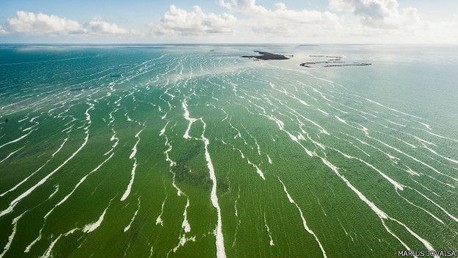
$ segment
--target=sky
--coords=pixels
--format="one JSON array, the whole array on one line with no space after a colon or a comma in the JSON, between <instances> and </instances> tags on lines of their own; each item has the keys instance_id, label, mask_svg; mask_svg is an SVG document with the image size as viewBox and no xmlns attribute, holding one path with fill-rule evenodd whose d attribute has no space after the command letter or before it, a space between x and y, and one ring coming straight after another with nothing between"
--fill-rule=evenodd
<instances>
[{"instance_id":1,"label":"sky","mask_svg":"<svg viewBox=\"0 0 458 258\"><path fill-rule=\"evenodd\" d=\"M133 43L149 44L162 43L280 43L303 44L365 44L458 44L458 0L452 0L282 0L202 0L198 1L186 0L51 0L15 0L13 1L0 1L0 43L100 43L104 44Z\"/></svg>"}]
</instances>

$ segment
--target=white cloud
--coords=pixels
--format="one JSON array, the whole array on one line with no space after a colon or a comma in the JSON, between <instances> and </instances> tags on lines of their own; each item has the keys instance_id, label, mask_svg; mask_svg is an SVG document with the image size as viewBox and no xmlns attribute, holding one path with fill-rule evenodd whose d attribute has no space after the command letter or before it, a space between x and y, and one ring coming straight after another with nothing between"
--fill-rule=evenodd
<instances>
[{"instance_id":1,"label":"white cloud","mask_svg":"<svg viewBox=\"0 0 458 258\"><path fill-rule=\"evenodd\" d=\"M23 34L42 35L57 35L80 34L108 34L117 35L126 34L129 32L115 24L109 23L99 18L92 19L83 25L76 21L54 15L49 15L41 13L37 13L21 11L18 11L15 17L7 19L5 26L6 30L0 27L0 33L8 33L6 32Z\"/></svg>"},{"instance_id":2,"label":"white cloud","mask_svg":"<svg viewBox=\"0 0 458 258\"><path fill-rule=\"evenodd\" d=\"M336 35L335 31L341 28L338 16L328 11L305 10L294 10L289 8L283 3L276 3L274 9L269 9L257 4L255 0L220 0L219 4L229 12L220 14L210 13L206 13L198 6L194 6L192 10L184 10L172 5L160 21L152 25L152 30L155 35L160 35L170 38L184 36L190 39L202 40L202 35L213 35L213 39L219 38L221 42L255 42L268 41L284 42L285 39L292 38L296 41L303 41L313 36Z\"/></svg>"},{"instance_id":3,"label":"white cloud","mask_svg":"<svg viewBox=\"0 0 458 258\"><path fill-rule=\"evenodd\" d=\"M254 43L268 42L287 43L427 43L458 43L458 15L453 19L448 17L420 19L418 9L400 7L398 0L329 0L328 10L294 9L281 2L276 3L271 7L262 6L255 0L215 0L224 10L218 13L204 12L199 5L187 10L171 5L162 17L144 30L127 29L98 17L83 22L48 14L19 11L0 26L1 39L21 39L21 35L30 35L30 39L38 38L70 42L108 42L137 42L163 42Z\"/></svg>"},{"instance_id":4,"label":"white cloud","mask_svg":"<svg viewBox=\"0 0 458 258\"><path fill-rule=\"evenodd\" d=\"M219 0L220 5L225 8L232 11L251 12L253 12L258 13L268 11L263 7L261 6L256 4L256 0L230 0L227 2L224 0Z\"/></svg>"},{"instance_id":5,"label":"white cloud","mask_svg":"<svg viewBox=\"0 0 458 258\"><path fill-rule=\"evenodd\" d=\"M18 11L15 17L7 19L6 28L9 32L23 33L38 34L78 34L85 33L86 31L81 24L76 21L71 20L66 18L62 18L54 15L49 15L41 13L36 14L31 12Z\"/></svg>"},{"instance_id":6,"label":"white cloud","mask_svg":"<svg viewBox=\"0 0 458 258\"><path fill-rule=\"evenodd\" d=\"M377 28L386 28L390 29L404 27L421 26L422 22L418 14L418 10L414 8L406 8L400 9L397 0L330 0L330 7L338 11L350 11L355 15L362 18L361 22L367 26Z\"/></svg>"},{"instance_id":7,"label":"white cloud","mask_svg":"<svg viewBox=\"0 0 458 258\"><path fill-rule=\"evenodd\" d=\"M109 23L99 18L94 18L85 24L85 28L86 28L88 32L96 34L113 34L117 35L126 34L129 32L125 29L124 29L113 23Z\"/></svg>"},{"instance_id":8,"label":"white cloud","mask_svg":"<svg viewBox=\"0 0 458 258\"><path fill-rule=\"evenodd\" d=\"M322 30L329 29L333 30L338 28L340 26L339 19L336 15L326 11L322 12L314 10L295 10L289 9L283 4L277 4L275 10L267 10L264 12L254 16L254 19L257 20L258 25L263 23L263 26L270 26L280 28L284 31L288 31L292 33L299 32L303 32L312 28Z\"/></svg>"},{"instance_id":9,"label":"white cloud","mask_svg":"<svg viewBox=\"0 0 458 258\"><path fill-rule=\"evenodd\" d=\"M339 17L331 12L326 11L306 10L308 9L298 10L289 9L284 3L275 3L275 9L271 10L256 4L256 0L228 0L230 1L219 0L220 5L232 12L238 12L243 14L246 18L240 21L241 27L248 28L253 32L257 34L272 34L280 36L286 36L303 37L320 34L325 34L330 31L334 31L340 28Z\"/></svg>"},{"instance_id":10,"label":"white cloud","mask_svg":"<svg viewBox=\"0 0 458 258\"><path fill-rule=\"evenodd\" d=\"M193 36L207 34L230 33L233 31L233 27L237 19L232 15L225 13L221 14L209 13L204 13L199 6L194 6L191 12L178 8L172 4L168 10L160 21L152 26L154 34L166 35Z\"/></svg>"}]
</instances>

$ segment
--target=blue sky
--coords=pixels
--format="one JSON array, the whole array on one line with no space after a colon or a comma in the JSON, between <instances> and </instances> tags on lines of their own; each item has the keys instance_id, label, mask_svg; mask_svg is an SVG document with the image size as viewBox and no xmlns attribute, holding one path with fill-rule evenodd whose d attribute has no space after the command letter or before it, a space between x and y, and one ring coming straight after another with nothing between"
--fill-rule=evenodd
<instances>
[{"instance_id":1,"label":"blue sky","mask_svg":"<svg viewBox=\"0 0 458 258\"><path fill-rule=\"evenodd\" d=\"M300 1L286 0L282 1L262 0L205 0L201 1L171 0L138 0L134 1L120 0L115 1L101 0L71 0L67 1L47 0L0 1L0 42L81 43L191 43L195 42L210 43L243 43L266 42L291 43L427 43L454 44L458 43L458 15L452 10L458 10L458 0L433 1L429 0L308 0Z\"/></svg>"}]
</instances>

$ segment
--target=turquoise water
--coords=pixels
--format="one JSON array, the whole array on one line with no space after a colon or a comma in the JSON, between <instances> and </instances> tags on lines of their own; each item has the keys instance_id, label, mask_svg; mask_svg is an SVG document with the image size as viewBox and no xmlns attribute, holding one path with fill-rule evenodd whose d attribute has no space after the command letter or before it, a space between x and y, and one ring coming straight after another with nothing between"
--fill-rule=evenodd
<instances>
[{"instance_id":1,"label":"turquoise water","mask_svg":"<svg viewBox=\"0 0 458 258\"><path fill-rule=\"evenodd\" d=\"M352 45L292 46L267 45L189 46L4 46L0 51L0 257L36 256L55 257L174 257L397 257L398 251L457 251L458 235L458 90L456 70L458 55L457 47L435 47ZM310 55L339 55L347 62L367 62L373 65L358 67L300 67L300 63L310 60ZM251 54L254 49L295 56L285 61L256 61L239 57Z\"/></svg>"}]
</instances>

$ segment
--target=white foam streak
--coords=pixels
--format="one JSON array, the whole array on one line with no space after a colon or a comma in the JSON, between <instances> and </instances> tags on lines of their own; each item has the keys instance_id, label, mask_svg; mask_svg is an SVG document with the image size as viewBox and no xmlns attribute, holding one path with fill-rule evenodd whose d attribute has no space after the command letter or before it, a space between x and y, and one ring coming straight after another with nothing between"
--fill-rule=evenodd
<instances>
[{"instance_id":1,"label":"white foam streak","mask_svg":"<svg viewBox=\"0 0 458 258\"><path fill-rule=\"evenodd\" d=\"M10 192L15 190L24 183L30 178L37 173L50 162L59 151L63 148L65 143L67 142L68 138L65 138L64 140L59 147L44 164L27 177L12 188L5 192L1 194L0 193L0 197L2 197L6 194Z\"/></svg>"},{"instance_id":2,"label":"white foam streak","mask_svg":"<svg viewBox=\"0 0 458 258\"><path fill-rule=\"evenodd\" d=\"M30 194L36 189L43 184L52 176L71 160L84 148L88 141L89 137L89 133L90 132L86 131L86 136L84 141L80 147L67 159L55 169L33 186L23 193L16 198L10 203L8 208L4 210L0 213L0 217L1 217L13 211L14 207L24 198L28 196Z\"/></svg>"},{"instance_id":3,"label":"white foam streak","mask_svg":"<svg viewBox=\"0 0 458 258\"><path fill-rule=\"evenodd\" d=\"M132 168L131 171L131 177L128 185L125 191L120 200L121 201L125 201L130 194L133 183L135 178L137 165L136 152L137 154L137 146L140 141L141 140L140 135L144 129L143 127L134 137L138 139L132 149L132 151L129 157L129 159L134 159L134 163Z\"/></svg>"},{"instance_id":4,"label":"white foam streak","mask_svg":"<svg viewBox=\"0 0 458 258\"><path fill-rule=\"evenodd\" d=\"M428 130L432 130L430 125L422 122L417 122L419 123L426 127Z\"/></svg>"},{"instance_id":5,"label":"white foam streak","mask_svg":"<svg viewBox=\"0 0 458 258\"><path fill-rule=\"evenodd\" d=\"M320 125L314 121L304 116L295 110L284 104L283 105L296 115L309 122L320 129L320 132L326 135L330 135L327 131L326 129L325 129Z\"/></svg>"},{"instance_id":6,"label":"white foam streak","mask_svg":"<svg viewBox=\"0 0 458 258\"><path fill-rule=\"evenodd\" d=\"M403 127L406 127L406 125L398 123L388 119L383 119L386 121L392 124Z\"/></svg>"},{"instance_id":7,"label":"white foam streak","mask_svg":"<svg viewBox=\"0 0 458 258\"><path fill-rule=\"evenodd\" d=\"M167 121L167 122L164 126L160 131L160 132L159 136L163 136L165 133L167 127L169 123L169 121Z\"/></svg>"},{"instance_id":8,"label":"white foam streak","mask_svg":"<svg viewBox=\"0 0 458 258\"><path fill-rule=\"evenodd\" d=\"M428 214L436 220L442 224L444 224L444 222L433 214L427 210L422 207L419 206L413 203L403 196L397 191L396 192L400 197L413 206L414 206L422 210Z\"/></svg>"},{"instance_id":9,"label":"white foam streak","mask_svg":"<svg viewBox=\"0 0 458 258\"><path fill-rule=\"evenodd\" d=\"M194 242L196 241L196 237L195 236L187 238L185 235L182 235L179 239L179 243L174 249L173 247L173 252L176 252L177 251L179 247L183 246L187 243L186 242L190 241Z\"/></svg>"},{"instance_id":10,"label":"white foam streak","mask_svg":"<svg viewBox=\"0 0 458 258\"><path fill-rule=\"evenodd\" d=\"M438 153L434 150L425 145L423 147L430 151L431 153L435 154L435 155L440 157L453 163L458 164L458 160L453 159L442 155Z\"/></svg>"},{"instance_id":11,"label":"white foam streak","mask_svg":"<svg viewBox=\"0 0 458 258\"><path fill-rule=\"evenodd\" d=\"M98 220L92 223L85 225L82 231L86 233L90 233L96 230L101 225L103 221L108 208L110 207L108 206L103 212L98 219Z\"/></svg>"},{"instance_id":12,"label":"white foam streak","mask_svg":"<svg viewBox=\"0 0 458 258\"><path fill-rule=\"evenodd\" d=\"M270 156L268 155L267 154L268 162L269 164L273 164L273 163Z\"/></svg>"},{"instance_id":13,"label":"white foam streak","mask_svg":"<svg viewBox=\"0 0 458 258\"><path fill-rule=\"evenodd\" d=\"M264 215L264 221L265 225L269 238L270 242L269 240L269 244L270 246L274 246L275 245L273 240L271 232L269 226L268 226L265 214Z\"/></svg>"},{"instance_id":14,"label":"white foam streak","mask_svg":"<svg viewBox=\"0 0 458 258\"><path fill-rule=\"evenodd\" d=\"M322 113L326 116L329 116L329 113L325 111L321 110L323 109L317 108L318 111Z\"/></svg>"},{"instance_id":15,"label":"white foam streak","mask_svg":"<svg viewBox=\"0 0 458 258\"><path fill-rule=\"evenodd\" d=\"M367 98L364 99L367 101L373 103L377 105L385 108L395 112L398 113L408 116L419 119L423 119L423 118L400 111L393 108L388 107L382 104Z\"/></svg>"},{"instance_id":16,"label":"white foam streak","mask_svg":"<svg viewBox=\"0 0 458 258\"><path fill-rule=\"evenodd\" d=\"M425 189L436 196L440 198L442 196L438 194L432 190L421 183L415 180L416 179L410 179L413 181L418 184Z\"/></svg>"},{"instance_id":17,"label":"white foam streak","mask_svg":"<svg viewBox=\"0 0 458 258\"><path fill-rule=\"evenodd\" d=\"M402 226L413 236L418 240L430 251L434 250L430 243L426 240L422 238L404 224L397 220L388 216L387 214L378 208L375 204L370 201L358 190L342 175L338 172L338 168L334 166L334 165L324 158L320 157L323 163L327 166L338 176L345 182L348 187L356 193L358 197L370 207L377 215L381 219L384 226L390 234L397 238L409 251L409 248L393 233L386 226L383 220L388 219L396 222Z\"/></svg>"},{"instance_id":18,"label":"white foam streak","mask_svg":"<svg viewBox=\"0 0 458 258\"><path fill-rule=\"evenodd\" d=\"M257 165L253 163L246 157L245 156L241 150L240 149L236 149L238 150L240 154L242 159L246 159L248 164L252 166L252 167L256 169L257 174L264 180L265 180L265 177L263 172Z\"/></svg>"},{"instance_id":19,"label":"white foam streak","mask_svg":"<svg viewBox=\"0 0 458 258\"><path fill-rule=\"evenodd\" d=\"M421 164L429 168L435 172L439 174L447 177L457 182L458 182L458 179L443 173L439 171L435 168L428 164L398 149L384 142L372 137L368 136L366 136L376 141L389 148L394 150L399 153L404 155ZM451 186L451 187L455 188L452 186Z\"/></svg>"},{"instance_id":20,"label":"white foam streak","mask_svg":"<svg viewBox=\"0 0 458 258\"><path fill-rule=\"evenodd\" d=\"M421 237L408 227L404 224L397 220L393 218L389 218L392 220L396 222L400 225L404 227L407 231L419 241L423 244L428 251L434 251L434 249L432 245L426 240ZM433 256L436 258L440 258L439 256L435 255Z\"/></svg>"},{"instance_id":21,"label":"white foam streak","mask_svg":"<svg viewBox=\"0 0 458 258\"><path fill-rule=\"evenodd\" d=\"M25 145L20 148L12 152L3 159L0 161L0 163L2 163L13 155L21 150L25 147Z\"/></svg>"},{"instance_id":22,"label":"white foam streak","mask_svg":"<svg viewBox=\"0 0 458 258\"><path fill-rule=\"evenodd\" d=\"M135 174L137 166L137 160L134 156L134 163L131 172L131 177L128 185L125 191L120 200L121 201L125 201L129 195L130 195L132 186L135 178Z\"/></svg>"},{"instance_id":23,"label":"white foam streak","mask_svg":"<svg viewBox=\"0 0 458 258\"><path fill-rule=\"evenodd\" d=\"M458 144L458 140L456 139L451 138L437 134L431 132L426 130L423 130L426 132L431 135L444 139L449 140L455 142L457 142Z\"/></svg>"},{"instance_id":24,"label":"white foam streak","mask_svg":"<svg viewBox=\"0 0 458 258\"><path fill-rule=\"evenodd\" d=\"M217 181L212 160L208 148L210 142L205 136L206 124L203 119L200 119L203 124L203 131L201 137L202 142L203 140L205 151L205 158L206 160L210 178L213 184L211 191L211 201L217 212L217 223L215 231L217 255L218 258L222 258L226 257L225 249L224 244L224 238L222 230L222 226L221 207L220 209L217 193Z\"/></svg>"},{"instance_id":25,"label":"white foam streak","mask_svg":"<svg viewBox=\"0 0 458 258\"><path fill-rule=\"evenodd\" d=\"M97 171L107 162L113 157L114 153L111 153L111 155L101 163L94 169L82 178L80 180L75 186L70 193L65 196L60 202L55 205L53 209L56 208L66 202L67 200L79 187L89 176ZM50 215L49 211L46 215L46 217Z\"/></svg>"},{"instance_id":26,"label":"white foam streak","mask_svg":"<svg viewBox=\"0 0 458 258\"><path fill-rule=\"evenodd\" d=\"M350 159L354 159L359 161L363 163L374 170L389 182L393 185L396 189L403 190L405 186L397 182L391 178L375 167L371 164L359 158L346 154L339 150L331 147L329 147L339 153L345 157Z\"/></svg>"},{"instance_id":27,"label":"white foam streak","mask_svg":"<svg viewBox=\"0 0 458 258\"><path fill-rule=\"evenodd\" d=\"M197 119L190 117L190 115L187 104L187 100L185 98L182 103L182 107L184 111L184 117L189 123L187 128L182 138L189 139L191 138L189 134L189 132L193 123L197 121Z\"/></svg>"},{"instance_id":28,"label":"white foam streak","mask_svg":"<svg viewBox=\"0 0 458 258\"><path fill-rule=\"evenodd\" d=\"M419 141L423 143L425 143L433 146L437 146L437 145L433 143L423 139L417 136L410 134L408 134L412 136Z\"/></svg>"},{"instance_id":29,"label":"white foam streak","mask_svg":"<svg viewBox=\"0 0 458 258\"><path fill-rule=\"evenodd\" d=\"M447 211L441 206L425 195L419 191L413 188L408 188L411 189L415 191L423 197L429 201L441 210L449 217L456 222L458 222L458 218L457 218L451 214Z\"/></svg>"},{"instance_id":30,"label":"white foam streak","mask_svg":"<svg viewBox=\"0 0 458 258\"><path fill-rule=\"evenodd\" d=\"M415 176L419 176L421 175L417 172L413 170L408 166L405 166L408 168L403 171L405 171L411 175Z\"/></svg>"},{"instance_id":31,"label":"white foam streak","mask_svg":"<svg viewBox=\"0 0 458 258\"><path fill-rule=\"evenodd\" d=\"M384 220L382 218L381 220L382 224L386 231L395 238L404 246L406 250L413 250L406 244L395 234L387 227ZM416 258L419 258L415 256L413 256Z\"/></svg>"},{"instance_id":32,"label":"white foam streak","mask_svg":"<svg viewBox=\"0 0 458 258\"><path fill-rule=\"evenodd\" d=\"M322 157L320 157L323 163L328 167L343 181L344 181L347 186L354 192L355 192L358 197L365 203L382 219L386 219L388 218L387 214L378 208L375 204L370 201L357 189L341 174L338 172L338 168L326 159Z\"/></svg>"},{"instance_id":33,"label":"white foam streak","mask_svg":"<svg viewBox=\"0 0 458 258\"><path fill-rule=\"evenodd\" d=\"M0 144L0 149L6 146L17 142L23 139L32 133L35 130L30 130L28 133L21 136L20 137L10 141L1 145Z\"/></svg>"},{"instance_id":34,"label":"white foam streak","mask_svg":"<svg viewBox=\"0 0 458 258\"><path fill-rule=\"evenodd\" d=\"M62 236L63 235L59 235L54 241L52 241L48 248L47 248L45 252L40 258L47 258L52 257L52 251L55 245L60 239Z\"/></svg>"},{"instance_id":35,"label":"white foam streak","mask_svg":"<svg viewBox=\"0 0 458 258\"><path fill-rule=\"evenodd\" d=\"M140 198L138 198L137 209L134 214L130 221L130 223L125 227L123 231L126 232L130 229L132 224L136 217L140 209L141 201L140 203Z\"/></svg>"},{"instance_id":36,"label":"white foam streak","mask_svg":"<svg viewBox=\"0 0 458 258\"><path fill-rule=\"evenodd\" d=\"M16 233L17 229L17 224L18 222L25 213L24 213L14 218L12 222L13 228L12 232L8 238L8 241L5 246L3 251L0 255L0 258L2 258L8 251L11 246L12 243Z\"/></svg>"},{"instance_id":37,"label":"white foam streak","mask_svg":"<svg viewBox=\"0 0 458 258\"><path fill-rule=\"evenodd\" d=\"M345 124L348 124L345 120L341 118L336 115L335 114L335 118L339 121Z\"/></svg>"},{"instance_id":38,"label":"white foam streak","mask_svg":"<svg viewBox=\"0 0 458 258\"><path fill-rule=\"evenodd\" d=\"M284 128L284 124L282 121L275 117L274 116L264 115L266 117L271 120L275 122L281 131L285 132L290 138L291 140L295 142L302 147L307 154L308 156L313 157L313 152L309 150L304 146L300 143L296 136L295 136L286 130Z\"/></svg>"},{"instance_id":39,"label":"white foam streak","mask_svg":"<svg viewBox=\"0 0 458 258\"><path fill-rule=\"evenodd\" d=\"M189 233L191 231L191 227L187 218L187 210L190 205L190 202L188 197L187 201L183 214L183 218L182 227L185 232L185 233Z\"/></svg>"},{"instance_id":40,"label":"white foam streak","mask_svg":"<svg viewBox=\"0 0 458 258\"><path fill-rule=\"evenodd\" d=\"M280 178L278 178L283 187L283 189L290 203L295 205L300 214L301 219L303 224L304 229L310 234L314 237L320 248L324 258L328 257L327 256L325 251L321 243L315 233L309 228L305 219L302 211L298 205L293 199L287 190L286 186Z\"/></svg>"},{"instance_id":41,"label":"white foam streak","mask_svg":"<svg viewBox=\"0 0 458 258\"><path fill-rule=\"evenodd\" d=\"M141 133L144 129L140 130L135 136L136 139L137 137L137 140L135 144L131 150L131 155L130 153L129 159L131 159L135 157L137 152L137 146L140 141L140 135Z\"/></svg>"},{"instance_id":42,"label":"white foam streak","mask_svg":"<svg viewBox=\"0 0 458 258\"><path fill-rule=\"evenodd\" d=\"M162 217L164 211L164 207L167 199L167 196L166 196L161 206L161 211L157 218L156 219L156 225L160 225L163 226L163 222Z\"/></svg>"}]
</instances>

